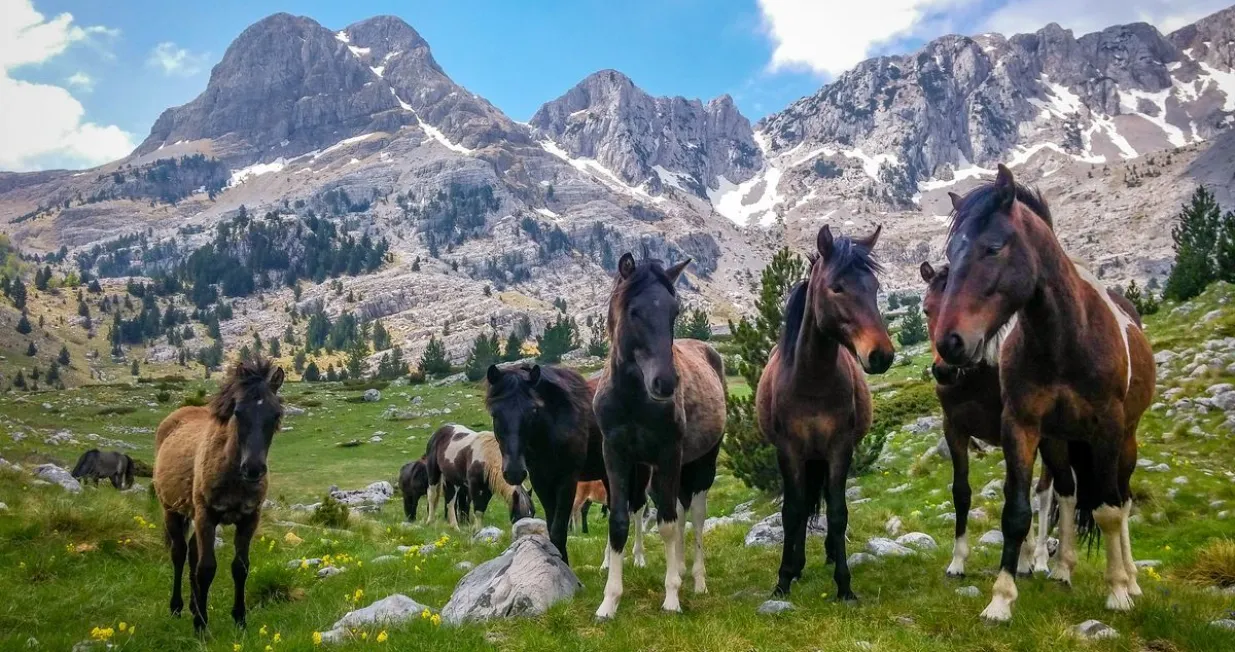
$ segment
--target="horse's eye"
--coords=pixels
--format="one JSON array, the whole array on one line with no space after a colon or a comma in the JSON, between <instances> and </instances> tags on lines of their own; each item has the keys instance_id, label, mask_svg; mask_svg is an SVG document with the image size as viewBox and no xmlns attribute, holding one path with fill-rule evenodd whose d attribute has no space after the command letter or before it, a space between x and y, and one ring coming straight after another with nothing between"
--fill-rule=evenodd
<instances>
[{"instance_id":1,"label":"horse's eye","mask_svg":"<svg viewBox=\"0 0 1235 652\"><path fill-rule=\"evenodd\" d=\"M997 255L1004 248L1005 242L1001 242L988 245L985 251L986 255L991 256Z\"/></svg>"},{"instance_id":2,"label":"horse's eye","mask_svg":"<svg viewBox=\"0 0 1235 652\"><path fill-rule=\"evenodd\" d=\"M834 284L829 287L832 293L839 294L844 294L844 289L842 285L838 283L839 284Z\"/></svg>"}]
</instances>

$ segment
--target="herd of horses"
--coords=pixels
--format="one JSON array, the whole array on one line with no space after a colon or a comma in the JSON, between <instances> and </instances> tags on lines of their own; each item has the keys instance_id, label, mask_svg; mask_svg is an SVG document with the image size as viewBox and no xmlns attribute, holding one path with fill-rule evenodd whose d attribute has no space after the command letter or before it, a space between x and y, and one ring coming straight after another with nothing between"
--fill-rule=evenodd
<instances>
[{"instance_id":1,"label":"herd of horses","mask_svg":"<svg viewBox=\"0 0 1235 652\"><path fill-rule=\"evenodd\" d=\"M1155 390L1155 365L1135 309L1063 252L1045 202L1001 165L996 180L955 196L944 266L921 265L937 392L953 466L956 538L948 575L965 574L969 506L968 449L972 438L1002 446L1006 462L1002 557L985 619L1007 621L1017 594L1015 577L1048 570L1047 533L1057 519L1061 542L1051 576L1070 584L1078 537L1099 535L1106 542L1108 609L1128 610L1139 593L1128 531L1137 425ZM526 479L544 509L550 540L568 564L567 533L586 500L608 507L607 580L597 618L614 618L623 592L623 557L634 516L636 566L643 566L642 526L650 497L665 550L664 611L681 611L679 592L686 566L684 520L694 525L693 590L706 593L703 528L727 413L723 359L707 343L673 337L679 306L676 287L690 260L670 266L624 254L618 262L606 321L611 348L601 373L589 380L570 368L520 363L489 367L485 402L494 430L480 433L458 425L443 426L430 437L424 456L402 467L399 477L406 515L415 521L419 500L428 496L430 521L444 498L446 519L455 525L473 511L482 515L495 494L509 505L512 521L535 514ZM872 402L865 375L887 372L896 354L877 303L881 267L874 254L881 230L863 238L837 236L826 225L819 230L807 277L789 292L782 331L756 390L758 426L776 450L782 477L784 544L774 595L787 595L804 569L807 520L826 507L825 563L833 564L838 600L856 601L845 551L848 522L845 487L855 449L872 423ZM174 572L171 613L182 612L181 579L186 555L190 566L190 609L198 632L207 626L207 597L216 567L213 538L217 523L236 524L234 621L243 626L249 547L267 490L266 456L281 418L282 369L260 358L236 364L208 407L180 407L157 428L154 489L163 507ZM1041 521L1034 542L1026 541L1032 524L1030 489L1033 464L1040 455L1044 468L1036 489Z\"/></svg>"}]
</instances>

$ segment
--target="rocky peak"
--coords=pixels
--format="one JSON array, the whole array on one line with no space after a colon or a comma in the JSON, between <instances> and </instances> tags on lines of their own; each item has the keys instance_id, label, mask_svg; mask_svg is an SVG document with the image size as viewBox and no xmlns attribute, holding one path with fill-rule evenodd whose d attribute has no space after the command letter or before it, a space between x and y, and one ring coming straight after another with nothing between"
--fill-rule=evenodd
<instances>
[{"instance_id":1,"label":"rocky peak","mask_svg":"<svg viewBox=\"0 0 1235 652\"><path fill-rule=\"evenodd\" d=\"M1169 35L1170 42L1192 59L1202 62L1223 71L1235 70L1235 5L1208 16Z\"/></svg>"},{"instance_id":2,"label":"rocky peak","mask_svg":"<svg viewBox=\"0 0 1235 652\"><path fill-rule=\"evenodd\" d=\"M680 97L653 97L635 85L631 79L616 70L603 70L588 76L562 96L542 106L529 122L541 137L549 139L573 158L594 159L628 185L646 188L654 196L670 188L706 199L707 189L720 187L722 177L733 183L749 180L762 166L762 153L754 140L752 128L727 94L705 103Z\"/></svg>"}]
</instances>

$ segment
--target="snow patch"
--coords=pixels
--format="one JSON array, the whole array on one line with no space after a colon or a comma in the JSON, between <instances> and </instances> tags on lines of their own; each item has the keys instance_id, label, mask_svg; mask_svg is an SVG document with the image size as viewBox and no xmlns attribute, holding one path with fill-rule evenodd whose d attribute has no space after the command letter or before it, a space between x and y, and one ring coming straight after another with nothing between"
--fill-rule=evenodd
<instances>
[{"instance_id":1,"label":"snow patch","mask_svg":"<svg viewBox=\"0 0 1235 652\"><path fill-rule=\"evenodd\" d=\"M872 156L865 154L861 148L853 148L855 149L842 151L841 153L848 158L859 158L862 162L865 173L871 178L877 180L880 167L885 163L890 163L895 165L899 164L898 157L893 154L877 154Z\"/></svg>"},{"instance_id":2,"label":"snow patch","mask_svg":"<svg viewBox=\"0 0 1235 652\"><path fill-rule=\"evenodd\" d=\"M345 43L350 43L350 37L346 32L341 30L335 34L335 38L339 41Z\"/></svg>"},{"instance_id":3,"label":"snow patch","mask_svg":"<svg viewBox=\"0 0 1235 652\"><path fill-rule=\"evenodd\" d=\"M934 180L919 182L918 187L920 192L928 192L948 187L967 179L978 178L982 176L991 176L995 175L996 171L970 164L968 167L963 167L953 171L953 180Z\"/></svg>"},{"instance_id":4,"label":"snow patch","mask_svg":"<svg viewBox=\"0 0 1235 652\"><path fill-rule=\"evenodd\" d=\"M282 156L274 161L269 163L257 163L238 170L233 170L227 186L232 187L237 186L251 178L274 172L281 172L285 167L287 162Z\"/></svg>"},{"instance_id":5,"label":"snow patch","mask_svg":"<svg viewBox=\"0 0 1235 652\"><path fill-rule=\"evenodd\" d=\"M1171 87L1155 93L1150 93L1136 89L1124 90L1119 91L1121 110L1126 108L1128 113L1133 113L1142 117L1156 125L1164 131L1170 143L1177 148L1189 144L1189 139L1180 128L1166 121L1166 101L1171 95L1175 88ZM1149 101L1157 107L1157 116L1152 116L1139 111L1137 107L1141 100Z\"/></svg>"},{"instance_id":6,"label":"snow patch","mask_svg":"<svg viewBox=\"0 0 1235 652\"><path fill-rule=\"evenodd\" d=\"M370 69L373 73L379 77L383 77L385 66L370 67Z\"/></svg>"},{"instance_id":7,"label":"snow patch","mask_svg":"<svg viewBox=\"0 0 1235 652\"><path fill-rule=\"evenodd\" d=\"M1221 71L1213 67L1206 63L1198 62L1200 67L1205 71L1207 75L1220 92L1224 93L1225 98L1224 111L1235 111L1235 73Z\"/></svg>"},{"instance_id":8,"label":"snow patch","mask_svg":"<svg viewBox=\"0 0 1235 652\"><path fill-rule=\"evenodd\" d=\"M560 215L549 209L545 208L536 208L534 211L543 216L556 220L560 218Z\"/></svg>"},{"instance_id":9,"label":"snow patch","mask_svg":"<svg viewBox=\"0 0 1235 652\"><path fill-rule=\"evenodd\" d=\"M655 203L664 202L664 197L654 197L643 188L632 186L623 181L618 175L593 159L572 157L564 150L551 140L545 140L540 142L541 147L547 152L563 160L579 171L586 173L609 186Z\"/></svg>"},{"instance_id":10,"label":"snow patch","mask_svg":"<svg viewBox=\"0 0 1235 652\"><path fill-rule=\"evenodd\" d=\"M775 210L776 206L784 201L777 188L783 173L779 168L768 166L756 176L740 184L734 184L723 176L717 178L719 189L707 188L707 195L717 213L729 219L740 226L748 225L754 219L762 226L771 226L778 215ZM761 194L756 197L751 197L752 192L763 183Z\"/></svg>"},{"instance_id":11,"label":"snow patch","mask_svg":"<svg viewBox=\"0 0 1235 652\"><path fill-rule=\"evenodd\" d=\"M304 156L310 156L315 160L325 155L338 150L349 145L363 141L378 135L376 132L371 132L344 139L320 151L312 152L297 158L301 158Z\"/></svg>"},{"instance_id":12,"label":"snow patch","mask_svg":"<svg viewBox=\"0 0 1235 652\"><path fill-rule=\"evenodd\" d=\"M350 45L348 45L348 49L354 55L359 58L366 56L370 53L371 49L369 48L362 48Z\"/></svg>"},{"instance_id":13,"label":"snow patch","mask_svg":"<svg viewBox=\"0 0 1235 652\"><path fill-rule=\"evenodd\" d=\"M420 126L431 139L435 140L444 146L453 151L464 154L471 154L475 151L460 144L455 143L447 138L442 132L419 117L419 116L412 106L400 98L394 88L391 88L391 94L395 97L401 108L412 113L416 116Z\"/></svg>"},{"instance_id":14,"label":"snow patch","mask_svg":"<svg viewBox=\"0 0 1235 652\"><path fill-rule=\"evenodd\" d=\"M657 165L653 168L662 183L666 184L689 194L691 191L683 184L682 177L693 180L691 176L687 174L670 171L659 165Z\"/></svg>"}]
</instances>

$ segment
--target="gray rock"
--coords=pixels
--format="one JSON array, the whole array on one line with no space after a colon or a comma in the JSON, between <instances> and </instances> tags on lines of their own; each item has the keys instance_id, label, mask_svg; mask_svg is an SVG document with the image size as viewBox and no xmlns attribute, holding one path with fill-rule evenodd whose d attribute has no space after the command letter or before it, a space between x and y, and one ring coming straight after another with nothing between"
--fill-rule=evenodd
<instances>
[{"instance_id":1,"label":"gray rock","mask_svg":"<svg viewBox=\"0 0 1235 652\"><path fill-rule=\"evenodd\" d=\"M290 569L295 569L300 568L303 564L312 567L320 566L322 560L319 558L308 558L306 559L297 559L289 560L286 566Z\"/></svg>"},{"instance_id":2,"label":"gray rock","mask_svg":"<svg viewBox=\"0 0 1235 652\"><path fill-rule=\"evenodd\" d=\"M469 561L459 561L455 566L456 570L469 571L475 568L475 564Z\"/></svg>"},{"instance_id":3,"label":"gray rock","mask_svg":"<svg viewBox=\"0 0 1235 652\"><path fill-rule=\"evenodd\" d=\"M387 563L396 562L401 558L393 555L381 555L371 560L370 563L378 565Z\"/></svg>"},{"instance_id":4,"label":"gray rock","mask_svg":"<svg viewBox=\"0 0 1235 652\"><path fill-rule=\"evenodd\" d=\"M997 499L1000 497L1003 487L1003 480L995 479L985 484L979 494L982 497L991 500Z\"/></svg>"},{"instance_id":5,"label":"gray rock","mask_svg":"<svg viewBox=\"0 0 1235 652\"><path fill-rule=\"evenodd\" d=\"M946 437L941 437L934 448L935 454L944 460L951 461L951 451L946 439Z\"/></svg>"},{"instance_id":6,"label":"gray rock","mask_svg":"<svg viewBox=\"0 0 1235 652\"><path fill-rule=\"evenodd\" d=\"M956 589L956 594L968 598L976 598L981 596L981 592L978 587L970 585Z\"/></svg>"},{"instance_id":7,"label":"gray rock","mask_svg":"<svg viewBox=\"0 0 1235 652\"><path fill-rule=\"evenodd\" d=\"M856 552L849 555L847 562L850 567L854 567L876 561L877 559L874 555L863 552Z\"/></svg>"},{"instance_id":8,"label":"gray rock","mask_svg":"<svg viewBox=\"0 0 1235 652\"><path fill-rule=\"evenodd\" d=\"M759 546L773 546L782 543L784 539L784 532L781 523L781 517L780 513L775 513L754 524L748 532L744 540L744 545L748 547Z\"/></svg>"},{"instance_id":9,"label":"gray rock","mask_svg":"<svg viewBox=\"0 0 1235 652\"><path fill-rule=\"evenodd\" d=\"M380 391L374 388L366 389L363 395L363 400L366 402L377 402L381 400L382 396Z\"/></svg>"},{"instance_id":10,"label":"gray rock","mask_svg":"<svg viewBox=\"0 0 1235 652\"><path fill-rule=\"evenodd\" d=\"M933 550L938 548L937 544L933 538L929 535L921 532L912 532L900 536L895 541L896 543L906 547L918 550Z\"/></svg>"},{"instance_id":11,"label":"gray rock","mask_svg":"<svg viewBox=\"0 0 1235 652\"><path fill-rule=\"evenodd\" d=\"M1096 640L1109 639L1118 637L1118 632L1109 626L1099 621L1091 619L1073 627L1071 631L1076 637L1086 640Z\"/></svg>"},{"instance_id":12,"label":"gray rock","mask_svg":"<svg viewBox=\"0 0 1235 652\"><path fill-rule=\"evenodd\" d=\"M424 400L422 396L417 395L412 398L411 403L413 405L419 405L423 404Z\"/></svg>"},{"instance_id":13,"label":"gray rock","mask_svg":"<svg viewBox=\"0 0 1235 652\"><path fill-rule=\"evenodd\" d=\"M79 493L82 489L80 483L66 470L54 464L43 464L33 468L33 474L37 477L47 482L55 484L72 493Z\"/></svg>"},{"instance_id":14,"label":"gray rock","mask_svg":"<svg viewBox=\"0 0 1235 652\"><path fill-rule=\"evenodd\" d=\"M1164 463L1160 463L1158 464L1149 466L1145 468L1146 471L1153 472L1167 472L1171 470L1171 468L1168 464Z\"/></svg>"},{"instance_id":15,"label":"gray rock","mask_svg":"<svg viewBox=\"0 0 1235 652\"><path fill-rule=\"evenodd\" d=\"M1154 358L1155 363L1162 364L1169 362L1179 356L1174 352L1170 350L1163 350L1155 353Z\"/></svg>"},{"instance_id":16,"label":"gray rock","mask_svg":"<svg viewBox=\"0 0 1235 652\"><path fill-rule=\"evenodd\" d=\"M914 554L913 550L890 539L879 537L871 538L867 543L867 551L877 557L902 556L906 556Z\"/></svg>"},{"instance_id":17,"label":"gray rock","mask_svg":"<svg viewBox=\"0 0 1235 652\"><path fill-rule=\"evenodd\" d=\"M340 502L351 507L366 505L381 506L391 499L394 494L394 487L388 481L377 481L362 489L352 490L340 490L333 486L329 492L331 496Z\"/></svg>"},{"instance_id":18,"label":"gray rock","mask_svg":"<svg viewBox=\"0 0 1235 652\"><path fill-rule=\"evenodd\" d=\"M320 579L324 579L346 572L346 567L327 566L318 570L315 576Z\"/></svg>"},{"instance_id":19,"label":"gray rock","mask_svg":"<svg viewBox=\"0 0 1235 652\"><path fill-rule=\"evenodd\" d=\"M394 594L360 609L348 612L327 631L322 633L323 643L341 643L349 638L351 630L366 629L373 626L395 626L421 617L423 611L433 609L401 594Z\"/></svg>"},{"instance_id":20,"label":"gray rock","mask_svg":"<svg viewBox=\"0 0 1235 652\"><path fill-rule=\"evenodd\" d=\"M1001 531L992 529L984 533L978 541L978 545L1002 546L1004 541L1004 537Z\"/></svg>"},{"instance_id":21,"label":"gray rock","mask_svg":"<svg viewBox=\"0 0 1235 652\"><path fill-rule=\"evenodd\" d=\"M781 600L767 600L757 608L757 613L765 615L775 615L796 609L793 604L789 602Z\"/></svg>"},{"instance_id":22,"label":"gray rock","mask_svg":"<svg viewBox=\"0 0 1235 652\"><path fill-rule=\"evenodd\" d=\"M472 538L473 542L496 543L500 541L504 534L502 529L492 526L488 526L475 533Z\"/></svg>"},{"instance_id":23,"label":"gray rock","mask_svg":"<svg viewBox=\"0 0 1235 652\"><path fill-rule=\"evenodd\" d=\"M547 524L543 519L531 518L522 518L512 525L512 540L516 540L525 536L531 536L535 535L545 537L549 536Z\"/></svg>"},{"instance_id":24,"label":"gray rock","mask_svg":"<svg viewBox=\"0 0 1235 652\"><path fill-rule=\"evenodd\" d=\"M885 524L885 530L888 535L893 537L898 536L901 531L903 525L901 519L896 516L891 516Z\"/></svg>"},{"instance_id":25,"label":"gray rock","mask_svg":"<svg viewBox=\"0 0 1235 652\"><path fill-rule=\"evenodd\" d=\"M1228 390L1213 396L1210 400L1210 404L1216 408L1228 412L1235 410L1235 391Z\"/></svg>"},{"instance_id":26,"label":"gray rock","mask_svg":"<svg viewBox=\"0 0 1235 652\"><path fill-rule=\"evenodd\" d=\"M1134 562L1137 568L1155 568L1159 567L1163 563L1159 560L1138 560Z\"/></svg>"},{"instance_id":27,"label":"gray rock","mask_svg":"<svg viewBox=\"0 0 1235 652\"><path fill-rule=\"evenodd\" d=\"M1178 485L1185 485L1189 483L1189 479L1185 476L1178 476L1172 479L1172 483Z\"/></svg>"},{"instance_id":28,"label":"gray rock","mask_svg":"<svg viewBox=\"0 0 1235 652\"><path fill-rule=\"evenodd\" d=\"M1235 631L1235 619L1224 618L1209 622L1211 626L1217 627L1222 629Z\"/></svg>"},{"instance_id":29,"label":"gray rock","mask_svg":"<svg viewBox=\"0 0 1235 652\"><path fill-rule=\"evenodd\" d=\"M884 493L891 494L898 494L907 491L912 488L911 484L905 483L886 490Z\"/></svg>"},{"instance_id":30,"label":"gray rock","mask_svg":"<svg viewBox=\"0 0 1235 652\"><path fill-rule=\"evenodd\" d=\"M845 497L847 501L851 501L859 499L862 497L862 491L860 486L855 485L847 488L845 492Z\"/></svg>"},{"instance_id":31,"label":"gray rock","mask_svg":"<svg viewBox=\"0 0 1235 652\"><path fill-rule=\"evenodd\" d=\"M545 536L535 534L520 537L498 557L480 565L466 574L460 581L442 612L443 621L452 624L496 618L539 615L556 602L570 599L581 585L570 567L564 563L555 547Z\"/></svg>"}]
</instances>

